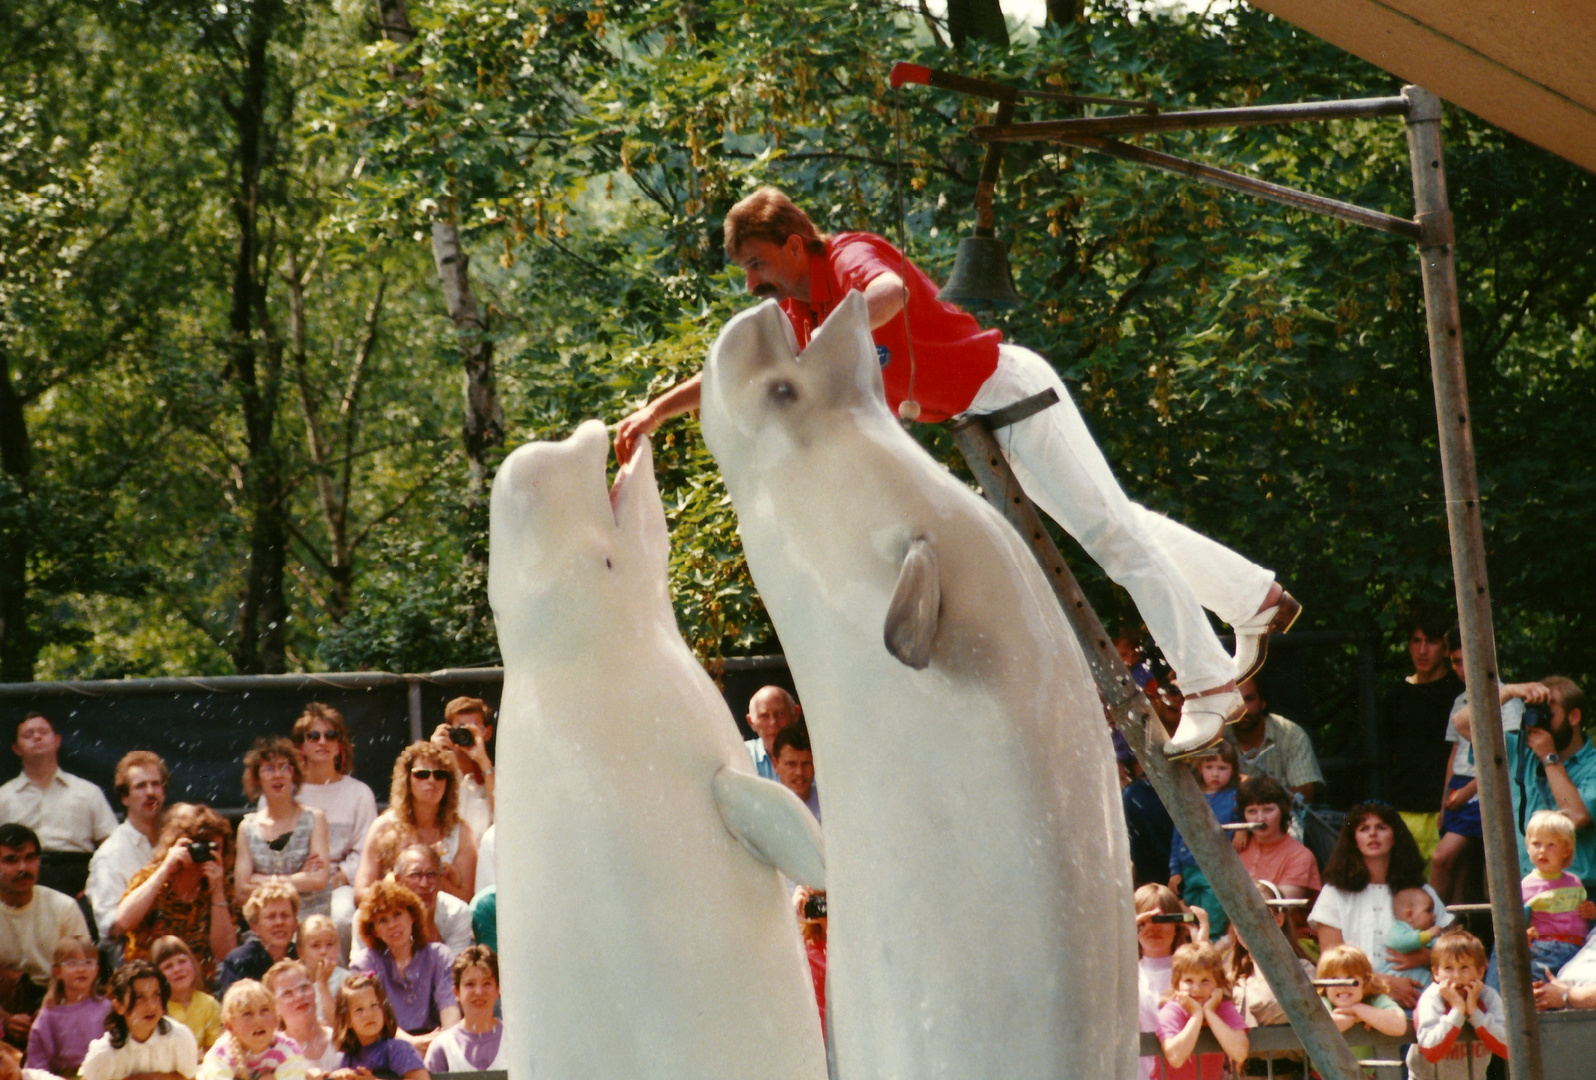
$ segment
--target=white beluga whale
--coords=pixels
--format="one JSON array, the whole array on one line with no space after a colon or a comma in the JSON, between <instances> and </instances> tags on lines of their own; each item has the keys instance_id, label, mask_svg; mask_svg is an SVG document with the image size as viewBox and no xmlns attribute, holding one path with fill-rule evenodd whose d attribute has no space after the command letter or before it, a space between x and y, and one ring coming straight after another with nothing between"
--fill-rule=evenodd
<instances>
[{"instance_id":1,"label":"white beluga whale","mask_svg":"<svg viewBox=\"0 0 1596 1080\"><path fill-rule=\"evenodd\" d=\"M853 292L817 331L800 357L788 320L770 301L728 321L710 352L702 387L702 426L732 499L751 574L781 639L809 724L817 781L824 793L828 891L828 1030L836 1080L1038 1080L1127 1078L1136 1074L1136 952L1127 843L1109 732L1083 656L1035 560L1010 525L917 446L886 407L865 301Z\"/></svg>"},{"instance_id":2,"label":"white beluga whale","mask_svg":"<svg viewBox=\"0 0 1596 1080\"><path fill-rule=\"evenodd\" d=\"M788 789L757 777L725 702L680 637L666 587L668 536L647 442L640 445L608 493L605 473L609 442L602 424L590 420L565 442L523 445L504 461L492 486L489 591L505 668L497 760L498 926L510 1080L703 1080L725 1078L825 1080L826 1062L814 992L782 873L801 883L824 887L824 866L816 821Z\"/></svg>"}]
</instances>

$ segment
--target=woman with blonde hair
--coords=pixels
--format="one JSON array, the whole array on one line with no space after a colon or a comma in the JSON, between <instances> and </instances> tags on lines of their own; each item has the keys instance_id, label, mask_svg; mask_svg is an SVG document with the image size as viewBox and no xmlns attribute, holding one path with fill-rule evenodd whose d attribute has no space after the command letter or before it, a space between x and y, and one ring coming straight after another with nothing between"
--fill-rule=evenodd
<instances>
[{"instance_id":1,"label":"woman with blonde hair","mask_svg":"<svg viewBox=\"0 0 1596 1080\"><path fill-rule=\"evenodd\" d=\"M393 869L402 850L417 842L437 850L442 866L441 889L468 903L473 897L477 858L476 838L469 824L458 819L459 774L452 753L430 742L415 742L400 753L393 768L389 809L379 816L368 831L355 886L357 895L363 900L370 888Z\"/></svg>"},{"instance_id":2,"label":"woman with blonde hair","mask_svg":"<svg viewBox=\"0 0 1596 1080\"><path fill-rule=\"evenodd\" d=\"M236 916L229 902L224 867L228 864L231 829L223 816L204 804L177 803L169 807L150 862L131 878L117 911L117 925L127 926L126 960L148 959L150 945L158 938L174 934L188 946L200 967L202 978L208 982L215 974L218 959L237 947Z\"/></svg>"},{"instance_id":3,"label":"woman with blonde hair","mask_svg":"<svg viewBox=\"0 0 1596 1080\"><path fill-rule=\"evenodd\" d=\"M299 893L298 911L305 914L327 914L330 909L330 855L327 819L322 811L301 805L295 798L302 785L303 772L295 745L288 739L279 737L258 740L244 758L243 788L248 799L259 801L257 811L244 815L238 826L237 856L234 869L235 900L242 905L261 885L280 881Z\"/></svg>"}]
</instances>

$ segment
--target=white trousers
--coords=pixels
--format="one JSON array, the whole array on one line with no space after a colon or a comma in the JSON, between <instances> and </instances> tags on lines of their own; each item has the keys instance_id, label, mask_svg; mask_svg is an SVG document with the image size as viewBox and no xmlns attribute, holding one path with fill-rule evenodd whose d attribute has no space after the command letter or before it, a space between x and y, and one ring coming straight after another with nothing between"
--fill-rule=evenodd
<instances>
[{"instance_id":1,"label":"white trousers","mask_svg":"<svg viewBox=\"0 0 1596 1080\"><path fill-rule=\"evenodd\" d=\"M1114 581L1126 589L1187 694L1214 688L1234 679L1233 663L1212 630L1203 607L1232 624L1252 616L1264 602L1275 575L1207 537L1127 499L1059 376L1043 358L1024 347L1002 344L997 369L980 388L971 405L971 412L986 413L1052 388L1058 392L1060 402L994 434L1027 496L1074 537Z\"/></svg>"}]
</instances>

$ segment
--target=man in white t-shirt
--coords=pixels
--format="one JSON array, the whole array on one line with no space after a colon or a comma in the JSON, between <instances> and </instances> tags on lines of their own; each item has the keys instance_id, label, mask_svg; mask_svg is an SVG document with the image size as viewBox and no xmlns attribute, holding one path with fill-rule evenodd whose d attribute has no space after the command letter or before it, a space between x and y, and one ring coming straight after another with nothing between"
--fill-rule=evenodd
<instances>
[{"instance_id":1,"label":"man in white t-shirt","mask_svg":"<svg viewBox=\"0 0 1596 1080\"><path fill-rule=\"evenodd\" d=\"M435 731L431 741L442 749L452 751L461 777L458 802L458 817L471 826L474 838L479 842L494 821L495 783L494 766L486 746L493 736L492 709L482 698L457 697L446 704L444 722Z\"/></svg>"},{"instance_id":2,"label":"man in white t-shirt","mask_svg":"<svg viewBox=\"0 0 1596 1080\"><path fill-rule=\"evenodd\" d=\"M116 925L116 911L130 878L150 861L159 831L161 815L165 805L169 771L163 760L151 751L137 750L126 753L118 763L114 776L114 788L127 812L126 818L96 850L90 862L88 880L85 889L101 937L106 939L123 938L129 928Z\"/></svg>"},{"instance_id":3,"label":"man in white t-shirt","mask_svg":"<svg viewBox=\"0 0 1596 1080\"><path fill-rule=\"evenodd\" d=\"M37 835L27 826L13 822L0 825L0 998L0 1017L6 1040L24 1048L35 1014L51 976L54 950L64 937L89 937L85 917L71 897L37 884L40 862L40 845Z\"/></svg>"},{"instance_id":4,"label":"man in white t-shirt","mask_svg":"<svg viewBox=\"0 0 1596 1080\"><path fill-rule=\"evenodd\" d=\"M772 754L775 737L784 728L798 721L801 715L801 707L785 689L776 685L768 685L755 692L750 701L746 719L749 727L756 733L756 738L747 740L745 744L758 774L766 779L779 781Z\"/></svg>"}]
</instances>

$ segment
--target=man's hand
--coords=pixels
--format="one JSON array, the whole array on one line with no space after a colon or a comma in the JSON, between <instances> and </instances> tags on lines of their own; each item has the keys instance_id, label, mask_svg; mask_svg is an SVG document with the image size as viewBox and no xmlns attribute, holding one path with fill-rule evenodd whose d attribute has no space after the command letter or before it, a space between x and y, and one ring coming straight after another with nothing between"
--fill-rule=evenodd
<instances>
[{"instance_id":1,"label":"man's hand","mask_svg":"<svg viewBox=\"0 0 1596 1080\"><path fill-rule=\"evenodd\" d=\"M1474 796L1477 790L1477 781L1472 781L1467 784L1455 790L1448 792L1443 802L1443 809L1449 811L1458 809L1467 804Z\"/></svg>"},{"instance_id":2,"label":"man's hand","mask_svg":"<svg viewBox=\"0 0 1596 1080\"><path fill-rule=\"evenodd\" d=\"M642 438L652 435L660 425L662 419L655 414L653 403L649 403L621 420L617 425L614 438L614 445L617 461L623 463L629 460L638 441Z\"/></svg>"},{"instance_id":3,"label":"man's hand","mask_svg":"<svg viewBox=\"0 0 1596 1080\"><path fill-rule=\"evenodd\" d=\"M16 1042L26 1042L34 1020L34 1014L21 1012L16 1012L8 1015L4 1023L4 1030L7 1041Z\"/></svg>"},{"instance_id":4,"label":"man's hand","mask_svg":"<svg viewBox=\"0 0 1596 1080\"><path fill-rule=\"evenodd\" d=\"M1415 1007L1421 993L1421 988L1416 981L1408 977L1391 975L1386 977L1388 995L1403 1008L1410 1011Z\"/></svg>"},{"instance_id":5,"label":"man's hand","mask_svg":"<svg viewBox=\"0 0 1596 1080\"><path fill-rule=\"evenodd\" d=\"M1537 727L1528 727L1523 730L1523 738L1538 759L1544 759L1547 754L1557 750L1551 732L1545 728Z\"/></svg>"},{"instance_id":6,"label":"man's hand","mask_svg":"<svg viewBox=\"0 0 1596 1080\"><path fill-rule=\"evenodd\" d=\"M1567 1007L1570 987L1556 978L1545 981L1534 983L1533 990L1536 1008L1543 1011L1561 1009Z\"/></svg>"}]
</instances>

